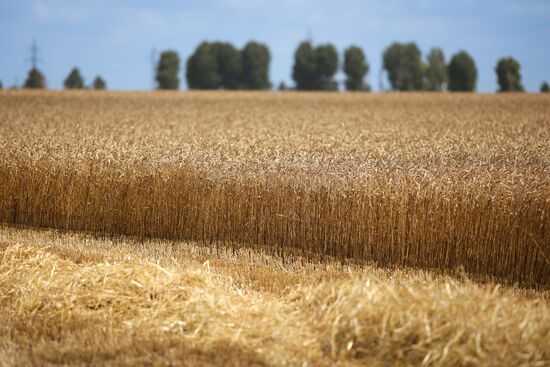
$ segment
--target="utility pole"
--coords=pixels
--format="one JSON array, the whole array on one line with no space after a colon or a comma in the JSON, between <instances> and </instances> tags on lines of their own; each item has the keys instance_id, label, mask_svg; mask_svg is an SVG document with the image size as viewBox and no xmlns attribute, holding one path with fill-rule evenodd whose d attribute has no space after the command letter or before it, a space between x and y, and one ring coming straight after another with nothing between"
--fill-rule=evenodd
<instances>
[{"instance_id":1,"label":"utility pole","mask_svg":"<svg viewBox=\"0 0 550 367\"><path fill-rule=\"evenodd\" d=\"M151 79L151 89L155 89L156 85L156 70L157 56L157 52L155 47L151 48L150 59L152 76Z\"/></svg>"},{"instance_id":2,"label":"utility pole","mask_svg":"<svg viewBox=\"0 0 550 367\"><path fill-rule=\"evenodd\" d=\"M380 92L384 92L385 91L384 80L384 71L383 66L381 66L378 77L379 90Z\"/></svg>"},{"instance_id":3,"label":"utility pole","mask_svg":"<svg viewBox=\"0 0 550 367\"><path fill-rule=\"evenodd\" d=\"M31 54L30 55L26 60L26 62L30 62L33 69L37 67L38 63L42 61L41 60L39 56L39 48L36 42L36 38L35 40L34 38L31 47L27 51Z\"/></svg>"}]
</instances>

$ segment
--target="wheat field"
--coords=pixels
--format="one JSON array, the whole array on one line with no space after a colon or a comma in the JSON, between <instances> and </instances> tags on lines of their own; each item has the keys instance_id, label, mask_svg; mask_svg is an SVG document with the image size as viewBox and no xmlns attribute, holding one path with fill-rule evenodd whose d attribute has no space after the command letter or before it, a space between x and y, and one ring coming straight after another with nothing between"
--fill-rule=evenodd
<instances>
[{"instance_id":1,"label":"wheat field","mask_svg":"<svg viewBox=\"0 0 550 367\"><path fill-rule=\"evenodd\" d=\"M550 126L550 97L542 95L405 94L197 92L187 93L118 93L108 92L0 91L0 234L0 361L7 365L121 365L417 365L550 366Z\"/></svg>"},{"instance_id":2,"label":"wheat field","mask_svg":"<svg viewBox=\"0 0 550 367\"><path fill-rule=\"evenodd\" d=\"M133 94L38 92L4 93L0 99L0 221L15 224L156 238L247 244L269 249L279 256L303 255L311 259L328 257L389 266L409 266L427 269L463 269L468 273L537 287L550 285L550 98L533 95L453 95L421 94L399 95L262 93L173 93Z\"/></svg>"}]
</instances>

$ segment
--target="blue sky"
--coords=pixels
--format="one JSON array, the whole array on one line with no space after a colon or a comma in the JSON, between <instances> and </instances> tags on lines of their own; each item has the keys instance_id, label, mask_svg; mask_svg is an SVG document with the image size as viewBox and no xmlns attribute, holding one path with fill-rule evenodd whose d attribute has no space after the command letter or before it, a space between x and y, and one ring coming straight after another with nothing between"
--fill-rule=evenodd
<instances>
[{"instance_id":1,"label":"blue sky","mask_svg":"<svg viewBox=\"0 0 550 367\"><path fill-rule=\"evenodd\" d=\"M32 40L36 37L42 60L38 67L46 74L48 88L61 88L63 80L73 66L79 66L88 84L96 74L101 74L107 81L110 89L147 89L152 87L151 48L161 50L169 48L179 51L183 63L202 40L220 40L232 42L241 48L249 39L267 43L273 56L269 75L276 86L281 80L292 85L291 72L294 51L299 42L311 36L314 43L332 42L341 52L352 43L364 49L371 67L367 80L374 89L378 90L382 51L393 41L416 41L425 55L431 47L442 47L447 57L463 48L474 57L479 71L478 91L493 92L497 87L494 67L498 57L512 55L522 64L523 83L528 91L537 91L543 79L550 81L550 0L311 0L208 0L196 1L156 0L0 0L0 78L5 86L23 82L30 65L25 63ZM336 78L344 80L340 72Z\"/></svg>"}]
</instances>

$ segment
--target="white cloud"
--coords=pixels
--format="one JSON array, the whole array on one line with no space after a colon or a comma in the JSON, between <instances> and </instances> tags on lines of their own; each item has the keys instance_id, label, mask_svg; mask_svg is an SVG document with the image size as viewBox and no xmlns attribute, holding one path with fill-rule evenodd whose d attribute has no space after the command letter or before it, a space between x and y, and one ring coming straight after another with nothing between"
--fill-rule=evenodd
<instances>
[{"instance_id":1,"label":"white cloud","mask_svg":"<svg viewBox=\"0 0 550 367\"><path fill-rule=\"evenodd\" d=\"M37 21L48 22L77 23L83 20L87 12L87 8L83 6L75 6L74 2L62 0L35 0L32 5L32 18Z\"/></svg>"}]
</instances>

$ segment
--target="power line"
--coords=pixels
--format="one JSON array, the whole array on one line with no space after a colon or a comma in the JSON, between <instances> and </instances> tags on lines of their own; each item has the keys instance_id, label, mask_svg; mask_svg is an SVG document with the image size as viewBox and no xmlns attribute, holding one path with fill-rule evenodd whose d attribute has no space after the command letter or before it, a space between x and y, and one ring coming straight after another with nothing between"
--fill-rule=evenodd
<instances>
[{"instance_id":1,"label":"power line","mask_svg":"<svg viewBox=\"0 0 550 367\"><path fill-rule=\"evenodd\" d=\"M30 54L30 56L24 61L26 62L30 62L33 69L37 67L38 63L42 61L39 55L40 50L35 39L34 38L31 47L27 50Z\"/></svg>"}]
</instances>

